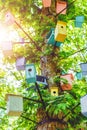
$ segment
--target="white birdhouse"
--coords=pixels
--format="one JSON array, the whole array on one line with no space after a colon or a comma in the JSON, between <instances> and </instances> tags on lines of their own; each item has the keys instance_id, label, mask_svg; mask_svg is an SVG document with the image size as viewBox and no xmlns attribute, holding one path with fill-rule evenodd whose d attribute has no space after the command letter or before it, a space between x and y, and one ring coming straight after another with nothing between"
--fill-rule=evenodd
<instances>
[{"instance_id":1,"label":"white birdhouse","mask_svg":"<svg viewBox=\"0 0 87 130\"><path fill-rule=\"evenodd\" d=\"M35 83L36 81L36 69L34 64L28 64L30 65L26 65L25 68L26 79L27 83Z\"/></svg>"},{"instance_id":2,"label":"white birdhouse","mask_svg":"<svg viewBox=\"0 0 87 130\"><path fill-rule=\"evenodd\" d=\"M20 95L8 94L6 95L7 105L7 114L10 116L20 116L22 114L23 110L23 97Z\"/></svg>"},{"instance_id":3,"label":"white birdhouse","mask_svg":"<svg viewBox=\"0 0 87 130\"><path fill-rule=\"evenodd\" d=\"M12 56L13 54L13 46L12 42L8 41L7 42L3 42L3 44L1 46L3 53L5 56Z\"/></svg>"},{"instance_id":4,"label":"white birdhouse","mask_svg":"<svg viewBox=\"0 0 87 130\"><path fill-rule=\"evenodd\" d=\"M25 70L25 66L26 60L25 62L25 57L21 57L17 59L16 62L16 66L17 70Z\"/></svg>"},{"instance_id":5,"label":"white birdhouse","mask_svg":"<svg viewBox=\"0 0 87 130\"><path fill-rule=\"evenodd\" d=\"M81 107L81 112L86 118L87 116L87 95L86 95L82 97L81 97L80 101Z\"/></svg>"}]
</instances>

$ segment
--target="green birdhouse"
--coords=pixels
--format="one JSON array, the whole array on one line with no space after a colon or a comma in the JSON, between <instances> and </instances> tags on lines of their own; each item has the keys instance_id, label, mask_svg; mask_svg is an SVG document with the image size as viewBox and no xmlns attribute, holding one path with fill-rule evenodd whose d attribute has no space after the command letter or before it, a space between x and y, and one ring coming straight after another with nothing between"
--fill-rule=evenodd
<instances>
[{"instance_id":1,"label":"green birdhouse","mask_svg":"<svg viewBox=\"0 0 87 130\"><path fill-rule=\"evenodd\" d=\"M23 97L20 95L11 94L7 94L6 96L7 104L7 114L10 116L20 116L22 114L23 110Z\"/></svg>"},{"instance_id":2,"label":"green birdhouse","mask_svg":"<svg viewBox=\"0 0 87 130\"><path fill-rule=\"evenodd\" d=\"M25 66L25 71L26 79L27 83L35 83L36 81L36 69L34 64L32 63L33 64L29 64Z\"/></svg>"}]
</instances>

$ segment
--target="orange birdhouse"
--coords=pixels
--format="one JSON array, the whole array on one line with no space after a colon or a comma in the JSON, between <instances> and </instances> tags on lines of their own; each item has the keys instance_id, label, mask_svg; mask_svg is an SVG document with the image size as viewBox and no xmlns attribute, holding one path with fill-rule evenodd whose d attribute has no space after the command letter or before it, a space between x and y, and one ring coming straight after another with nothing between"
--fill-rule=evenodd
<instances>
[{"instance_id":1,"label":"orange birdhouse","mask_svg":"<svg viewBox=\"0 0 87 130\"><path fill-rule=\"evenodd\" d=\"M50 87L50 91L52 96L58 96L58 87Z\"/></svg>"},{"instance_id":2,"label":"orange birdhouse","mask_svg":"<svg viewBox=\"0 0 87 130\"><path fill-rule=\"evenodd\" d=\"M62 80L61 82L61 86L62 90L71 90L72 88L72 82L74 79L73 75L71 74L64 74L66 75L62 75L61 78L67 81L66 82L65 84Z\"/></svg>"},{"instance_id":3,"label":"orange birdhouse","mask_svg":"<svg viewBox=\"0 0 87 130\"><path fill-rule=\"evenodd\" d=\"M55 40L60 42L64 42L64 41L66 37L66 22L60 21L58 21L55 29Z\"/></svg>"},{"instance_id":4,"label":"orange birdhouse","mask_svg":"<svg viewBox=\"0 0 87 130\"><path fill-rule=\"evenodd\" d=\"M46 7L50 7L51 5L51 0L42 0L43 6Z\"/></svg>"},{"instance_id":5,"label":"orange birdhouse","mask_svg":"<svg viewBox=\"0 0 87 130\"><path fill-rule=\"evenodd\" d=\"M57 15L58 13L62 14L66 14L67 2L65 1L57 1L56 6L56 11Z\"/></svg>"}]
</instances>

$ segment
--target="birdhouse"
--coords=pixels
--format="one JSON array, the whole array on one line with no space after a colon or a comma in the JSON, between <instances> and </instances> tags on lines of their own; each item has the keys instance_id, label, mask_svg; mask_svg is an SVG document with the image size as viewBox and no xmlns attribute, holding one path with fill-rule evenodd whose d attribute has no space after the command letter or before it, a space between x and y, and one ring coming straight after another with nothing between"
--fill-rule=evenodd
<instances>
[{"instance_id":1,"label":"birdhouse","mask_svg":"<svg viewBox=\"0 0 87 130\"><path fill-rule=\"evenodd\" d=\"M59 13L62 14L66 14L67 6L67 2L65 1L57 1L56 6L56 13L59 14Z\"/></svg>"},{"instance_id":2,"label":"birdhouse","mask_svg":"<svg viewBox=\"0 0 87 130\"><path fill-rule=\"evenodd\" d=\"M82 25L84 21L84 16L77 16L75 20L75 27L82 27Z\"/></svg>"},{"instance_id":3,"label":"birdhouse","mask_svg":"<svg viewBox=\"0 0 87 130\"><path fill-rule=\"evenodd\" d=\"M62 43L63 42L55 42L54 46L55 44L55 46L60 47Z\"/></svg>"},{"instance_id":4,"label":"birdhouse","mask_svg":"<svg viewBox=\"0 0 87 130\"><path fill-rule=\"evenodd\" d=\"M20 116L22 114L23 110L23 97L19 95L9 94L6 95L7 105L7 114L10 116Z\"/></svg>"},{"instance_id":5,"label":"birdhouse","mask_svg":"<svg viewBox=\"0 0 87 130\"><path fill-rule=\"evenodd\" d=\"M81 108L81 112L86 118L87 116L87 95L86 95L82 97L81 96L80 102Z\"/></svg>"},{"instance_id":6,"label":"birdhouse","mask_svg":"<svg viewBox=\"0 0 87 130\"><path fill-rule=\"evenodd\" d=\"M42 0L43 6L46 7L50 7L51 5L51 0Z\"/></svg>"},{"instance_id":7,"label":"birdhouse","mask_svg":"<svg viewBox=\"0 0 87 130\"><path fill-rule=\"evenodd\" d=\"M47 44L51 44L54 45L55 43L54 37L54 33L55 29L53 28L51 28L51 29L47 35L45 39L45 41Z\"/></svg>"},{"instance_id":8,"label":"birdhouse","mask_svg":"<svg viewBox=\"0 0 87 130\"><path fill-rule=\"evenodd\" d=\"M79 80L83 79L82 78L82 72L76 72L76 78Z\"/></svg>"},{"instance_id":9,"label":"birdhouse","mask_svg":"<svg viewBox=\"0 0 87 130\"><path fill-rule=\"evenodd\" d=\"M64 41L66 37L66 23L61 21L58 21L55 29L55 41L61 42L65 42Z\"/></svg>"},{"instance_id":10,"label":"birdhouse","mask_svg":"<svg viewBox=\"0 0 87 130\"><path fill-rule=\"evenodd\" d=\"M6 42L3 42L3 44L1 46L4 56L12 56L13 54L13 47L12 42L8 42L10 41Z\"/></svg>"},{"instance_id":11,"label":"birdhouse","mask_svg":"<svg viewBox=\"0 0 87 130\"><path fill-rule=\"evenodd\" d=\"M36 81L36 69L34 64L32 63L33 64L26 65L25 68L26 79L27 83L35 83Z\"/></svg>"},{"instance_id":12,"label":"birdhouse","mask_svg":"<svg viewBox=\"0 0 87 130\"><path fill-rule=\"evenodd\" d=\"M86 76L87 74L87 63L81 63L80 65L82 72L82 76Z\"/></svg>"},{"instance_id":13,"label":"birdhouse","mask_svg":"<svg viewBox=\"0 0 87 130\"><path fill-rule=\"evenodd\" d=\"M45 42L48 44L55 45L53 46L61 47L59 46L63 43L55 41L54 36L55 30L56 29L52 28L47 35L45 39Z\"/></svg>"},{"instance_id":14,"label":"birdhouse","mask_svg":"<svg viewBox=\"0 0 87 130\"><path fill-rule=\"evenodd\" d=\"M20 43L23 44L24 44L24 38L20 38Z\"/></svg>"},{"instance_id":15,"label":"birdhouse","mask_svg":"<svg viewBox=\"0 0 87 130\"><path fill-rule=\"evenodd\" d=\"M36 75L36 79L37 83L45 85L48 85L47 81L47 77L38 75Z\"/></svg>"},{"instance_id":16,"label":"birdhouse","mask_svg":"<svg viewBox=\"0 0 87 130\"><path fill-rule=\"evenodd\" d=\"M62 79L67 80L67 83L64 83L62 80L61 82L61 86L62 90L71 90L72 88L72 82L74 79L73 75L71 74L64 74L66 75L61 75L60 78L64 78Z\"/></svg>"},{"instance_id":17,"label":"birdhouse","mask_svg":"<svg viewBox=\"0 0 87 130\"><path fill-rule=\"evenodd\" d=\"M25 62L25 57L21 57L17 59L16 62L16 66L17 70L25 70L25 66L26 60Z\"/></svg>"},{"instance_id":18,"label":"birdhouse","mask_svg":"<svg viewBox=\"0 0 87 130\"><path fill-rule=\"evenodd\" d=\"M15 18L14 17L10 12L7 12L5 15L5 22L7 25L11 25L15 22Z\"/></svg>"},{"instance_id":19,"label":"birdhouse","mask_svg":"<svg viewBox=\"0 0 87 130\"><path fill-rule=\"evenodd\" d=\"M58 87L50 87L50 91L52 96L58 96Z\"/></svg>"}]
</instances>

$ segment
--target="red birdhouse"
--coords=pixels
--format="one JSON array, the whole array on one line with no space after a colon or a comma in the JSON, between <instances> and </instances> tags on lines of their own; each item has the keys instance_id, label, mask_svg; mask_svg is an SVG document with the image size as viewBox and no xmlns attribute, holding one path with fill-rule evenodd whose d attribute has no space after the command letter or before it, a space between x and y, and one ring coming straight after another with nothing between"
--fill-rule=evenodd
<instances>
[{"instance_id":1,"label":"red birdhouse","mask_svg":"<svg viewBox=\"0 0 87 130\"><path fill-rule=\"evenodd\" d=\"M66 9L67 11L66 7L67 9L67 2L65 1L57 1L56 6L56 11L57 15L58 13L62 14L66 14Z\"/></svg>"},{"instance_id":2,"label":"red birdhouse","mask_svg":"<svg viewBox=\"0 0 87 130\"><path fill-rule=\"evenodd\" d=\"M74 79L73 75L71 74L67 74L63 75L60 77L68 81L66 82L68 83L64 83L62 80L61 82L61 86L62 90L71 90L72 88L72 82Z\"/></svg>"},{"instance_id":3,"label":"red birdhouse","mask_svg":"<svg viewBox=\"0 0 87 130\"><path fill-rule=\"evenodd\" d=\"M46 7L50 7L51 5L51 0L42 0L43 6Z\"/></svg>"}]
</instances>

